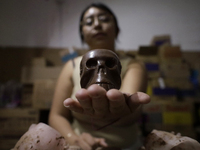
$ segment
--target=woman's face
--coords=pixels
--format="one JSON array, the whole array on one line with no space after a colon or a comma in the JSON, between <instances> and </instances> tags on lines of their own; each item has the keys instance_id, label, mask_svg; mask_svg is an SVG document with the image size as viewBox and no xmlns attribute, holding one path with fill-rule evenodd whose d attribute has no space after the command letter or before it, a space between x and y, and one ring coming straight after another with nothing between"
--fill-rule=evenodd
<instances>
[{"instance_id":1,"label":"woman's face","mask_svg":"<svg viewBox=\"0 0 200 150\"><path fill-rule=\"evenodd\" d=\"M101 9L94 7L90 7L85 13L83 18L82 27L82 33L84 38L84 42L86 42L91 49L98 49L102 48L103 49L107 49L114 50L115 39L117 35L116 34L116 27L114 21L113 16L109 14L109 13Z\"/></svg>"}]
</instances>

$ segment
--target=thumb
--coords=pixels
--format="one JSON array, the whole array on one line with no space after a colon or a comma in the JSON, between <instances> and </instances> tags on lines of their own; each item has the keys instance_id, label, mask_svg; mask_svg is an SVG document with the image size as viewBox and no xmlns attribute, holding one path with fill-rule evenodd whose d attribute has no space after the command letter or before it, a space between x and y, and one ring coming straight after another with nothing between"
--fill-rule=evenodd
<instances>
[{"instance_id":1,"label":"thumb","mask_svg":"<svg viewBox=\"0 0 200 150\"><path fill-rule=\"evenodd\" d=\"M126 101L132 112L136 110L140 105L149 103L151 99L150 100L150 96L145 93L141 92L137 92L135 93L130 96L129 97Z\"/></svg>"},{"instance_id":2,"label":"thumb","mask_svg":"<svg viewBox=\"0 0 200 150\"><path fill-rule=\"evenodd\" d=\"M99 146L106 147L109 145L106 143L104 138L95 138L95 141Z\"/></svg>"},{"instance_id":3,"label":"thumb","mask_svg":"<svg viewBox=\"0 0 200 150\"><path fill-rule=\"evenodd\" d=\"M141 92L138 92L134 93L131 97L131 99L134 103L139 104L146 104L150 102L150 96L148 94Z\"/></svg>"}]
</instances>

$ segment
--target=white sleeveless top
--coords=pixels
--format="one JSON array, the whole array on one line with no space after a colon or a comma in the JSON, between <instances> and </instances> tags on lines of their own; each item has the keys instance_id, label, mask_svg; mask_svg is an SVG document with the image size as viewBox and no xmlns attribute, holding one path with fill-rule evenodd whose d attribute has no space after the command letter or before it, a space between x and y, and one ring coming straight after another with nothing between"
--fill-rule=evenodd
<instances>
[{"instance_id":1,"label":"white sleeveless top","mask_svg":"<svg viewBox=\"0 0 200 150\"><path fill-rule=\"evenodd\" d=\"M137 130L138 131L139 131L137 126L134 122L133 124L126 127L120 128L122 127L111 125L106 127L100 130L96 131L94 127L95 125L95 121L93 120L88 116L83 115L79 113L73 112L72 113L74 120L72 124L72 125L74 129L77 134L80 134L84 132L87 132L96 137L100 137L105 138L105 139L109 146L132 149L133 148L127 148L133 146L138 136ZM74 60L75 68L74 66L73 77L74 86L71 98L76 99L75 94L80 88L81 90L80 81L80 62L82 58L82 56L80 56L75 59ZM121 65L122 65L121 78L123 79L125 74L127 70L127 67L131 60L134 60L130 58L126 58L124 59L120 59ZM105 124L104 125L100 125L100 126L104 126Z\"/></svg>"}]
</instances>

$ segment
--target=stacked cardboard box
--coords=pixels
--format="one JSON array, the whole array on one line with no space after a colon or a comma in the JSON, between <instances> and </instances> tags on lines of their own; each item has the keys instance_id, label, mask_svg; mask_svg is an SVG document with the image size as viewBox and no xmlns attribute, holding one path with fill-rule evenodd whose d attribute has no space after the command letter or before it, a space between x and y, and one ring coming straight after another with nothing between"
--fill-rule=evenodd
<instances>
[{"instance_id":1,"label":"stacked cardboard box","mask_svg":"<svg viewBox=\"0 0 200 150\"><path fill-rule=\"evenodd\" d=\"M158 52L158 47L154 46L140 46L140 47L136 56L136 59L143 61L145 63L148 73L148 77L149 79L153 78L157 78L160 77L159 65Z\"/></svg>"},{"instance_id":2,"label":"stacked cardboard box","mask_svg":"<svg viewBox=\"0 0 200 150\"><path fill-rule=\"evenodd\" d=\"M50 109L52 102L54 92L56 84L56 80L48 79L44 80L35 80L34 83L33 94L32 101L33 99L32 104L33 108L42 109Z\"/></svg>"},{"instance_id":3,"label":"stacked cardboard box","mask_svg":"<svg viewBox=\"0 0 200 150\"><path fill-rule=\"evenodd\" d=\"M193 90L193 85L190 80L190 67L183 59L182 52L180 46L176 46L165 44L157 47L157 54L154 46L148 46L140 48L137 58L143 61L146 65L147 70L149 75L148 82L148 89L147 93L151 96L151 103L143 106L143 111L145 118L145 127L147 133L154 129L160 129L160 130L179 132L185 135L195 138L196 136L194 128L194 114L193 116L194 108L194 98L195 94ZM159 73L156 75L151 73L155 72L155 71Z\"/></svg>"},{"instance_id":4,"label":"stacked cardboard box","mask_svg":"<svg viewBox=\"0 0 200 150\"><path fill-rule=\"evenodd\" d=\"M0 148L1 150L5 150L13 148L16 143L23 134L27 131L31 124L34 124L39 122L39 110L38 110L31 108L27 108L19 109L21 108L18 108L14 109L0 109Z\"/></svg>"},{"instance_id":5,"label":"stacked cardboard box","mask_svg":"<svg viewBox=\"0 0 200 150\"><path fill-rule=\"evenodd\" d=\"M152 39L150 43L151 46L161 46L166 44L171 45L171 36L167 34L165 35L155 35Z\"/></svg>"},{"instance_id":6,"label":"stacked cardboard box","mask_svg":"<svg viewBox=\"0 0 200 150\"><path fill-rule=\"evenodd\" d=\"M195 51L189 50L191 51L185 51L183 54L183 58L185 62L189 64L191 71L190 81L191 81L194 87L196 94L196 96L194 106L195 106L194 113L195 120L194 121L194 125L197 136L198 141L200 141L200 90L199 86L200 80L200 53L199 51Z\"/></svg>"},{"instance_id":7,"label":"stacked cardboard box","mask_svg":"<svg viewBox=\"0 0 200 150\"><path fill-rule=\"evenodd\" d=\"M53 97L56 81L61 71L63 66L61 65L56 66L45 58L46 57L36 57L31 60L31 66L25 66L22 68L21 81L24 85L24 87L25 91L29 91L23 94L26 95L32 100L31 105L33 108L40 109L50 109L51 104ZM27 85L32 85L32 93L30 93L30 88L28 89L29 86ZM23 97L27 99L25 96Z\"/></svg>"},{"instance_id":8,"label":"stacked cardboard box","mask_svg":"<svg viewBox=\"0 0 200 150\"><path fill-rule=\"evenodd\" d=\"M183 62L182 55L182 53L179 46L162 45L159 49L158 55L160 76L159 78L154 78L149 81L149 84L152 89L152 96L177 96L177 94L179 94L184 93L181 91L187 92L192 94L193 87L190 81L190 68L187 63Z\"/></svg>"},{"instance_id":9,"label":"stacked cardboard box","mask_svg":"<svg viewBox=\"0 0 200 150\"><path fill-rule=\"evenodd\" d=\"M39 119L39 111L35 109L31 108L17 108L15 109L0 109L0 127L1 125L0 131L0 135L2 136L6 136L13 137L11 136L17 137L21 136L24 132L28 130L29 126L34 123L38 123Z\"/></svg>"},{"instance_id":10,"label":"stacked cardboard box","mask_svg":"<svg viewBox=\"0 0 200 150\"><path fill-rule=\"evenodd\" d=\"M33 100L32 99L33 95L32 97L33 91L33 84L24 84L23 87L22 93L21 106L26 107L32 107L32 102Z\"/></svg>"},{"instance_id":11,"label":"stacked cardboard box","mask_svg":"<svg viewBox=\"0 0 200 150\"><path fill-rule=\"evenodd\" d=\"M22 83L27 84L32 84L35 80L48 79L57 79L61 71L63 66L48 66L46 62L48 61L43 57L38 57L40 58L33 58L32 61L32 65L30 66L25 66L22 68L21 81Z\"/></svg>"},{"instance_id":12,"label":"stacked cardboard box","mask_svg":"<svg viewBox=\"0 0 200 150\"><path fill-rule=\"evenodd\" d=\"M13 148L16 143L23 134L27 131L31 124L41 122L47 123L48 119L48 110L42 110L45 109L49 109L50 107L53 96L56 81L63 66L63 62L61 61L60 52L64 50L59 49L55 50L56 49L31 48L5 48L0 51L1 62L0 67L2 72L5 72L5 74L0 74L1 81L6 83L10 80L14 80L21 81L20 84L22 84L22 92L21 90L22 97L19 104L19 108L13 108L13 105L9 106L10 108L0 108L0 149L5 150Z\"/></svg>"},{"instance_id":13,"label":"stacked cardboard box","mask_svg":"<svg viewBox=\"0 0 200 150\"><path fill-rule=\"evenodd\" d=\"M157 63L159 62L158 55L158 47L156 46L140 46L138 51L137 54L136 58L146 63Z\"/></svg>"},{"instance_id":14,"label":"stacked cardboard box","mask_svg":"<svg viewBox=\"0 0 200 150\"><path fill-rule=\"evenodd\" d=\"M172 101L160 100L158 101L154 101L149 104L143 106L143 112L145 116L145 128L146 132L150 132L154 129L162 130L170 132L180 133L183 135L189 136L195 138L196 138L195 131L193 127L194 118L193 115L193 103L191 102L178 102Z\"/></svg>"},{"instance_id":15,"label":"stacked cardboard box","mask_svg":"<svg viewBox=\"0 0 200 150\"><path fill-rule=\"evenodd\" d=\"M6 137L4 138L0 138L0 149L3 150L9 150L13 149L16 143L18 142L19 138L11 138L7 137L9 138Z\"/></svg>"}]
</instances>

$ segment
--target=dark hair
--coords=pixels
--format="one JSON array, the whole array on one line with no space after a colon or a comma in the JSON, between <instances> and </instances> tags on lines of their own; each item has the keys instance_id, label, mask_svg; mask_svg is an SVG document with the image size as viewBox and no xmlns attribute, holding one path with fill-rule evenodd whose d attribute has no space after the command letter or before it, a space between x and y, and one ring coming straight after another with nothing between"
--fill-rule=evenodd
<instances>
[{"instance_id":1,"label":"dark hair","mask_svg":"<svg viewBox=\"0 0 200 150\"><path fill-rule=\"evenodd\" d=\"M120 30L118 24L117 18L116 17L109 7L108 8L105 4L101 3L96 3L98 2L94 3L93 3L87 6L83 11L80 17L79 28L79 32L82 44L84 42L84 38L82 32L82 25L83 27L82 23L83 19L85 13L89 8L94 7L101 9L108 12L109 13L113 16L115 25L116 25L116 34L117 36Z\"/></svg>"}]
</instances>

